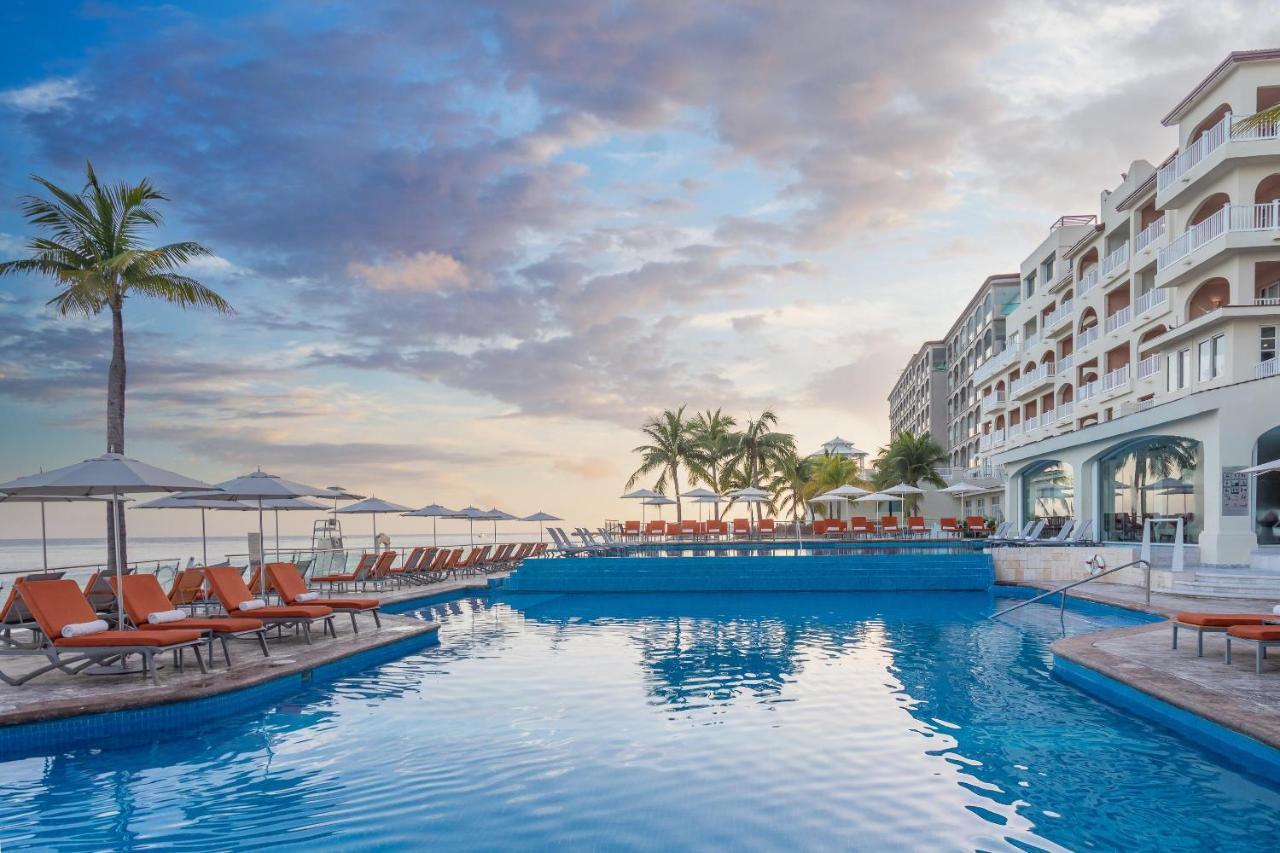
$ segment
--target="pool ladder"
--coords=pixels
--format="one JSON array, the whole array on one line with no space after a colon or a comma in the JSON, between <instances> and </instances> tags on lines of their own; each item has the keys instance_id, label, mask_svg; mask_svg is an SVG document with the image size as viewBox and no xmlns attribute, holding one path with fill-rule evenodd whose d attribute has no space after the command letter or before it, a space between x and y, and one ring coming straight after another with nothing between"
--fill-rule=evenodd
<instances>
[{"instance_id":1,"label":"pool ladder","mask_svg":"<svg viewBox=\"0 0 1280 853\"><path fill-rule=\"evenodd\" d=\"M1093 568L1101 566L1102 570L1081 579L1073 581L1055 589L1047 591L993 614L989 619L995 619L1056 594L1060 596L1059 608L1061 624L1065 625L1065 603L1068 591L1074 588L1130 567L1141 565L1145 570L1145 602L1150 605L1151 593L1151 563L1145 559L1138 559L1113 568L1107 568L1101 557L1096 554L1086 563Z\"/></svg>"}]
</instances>

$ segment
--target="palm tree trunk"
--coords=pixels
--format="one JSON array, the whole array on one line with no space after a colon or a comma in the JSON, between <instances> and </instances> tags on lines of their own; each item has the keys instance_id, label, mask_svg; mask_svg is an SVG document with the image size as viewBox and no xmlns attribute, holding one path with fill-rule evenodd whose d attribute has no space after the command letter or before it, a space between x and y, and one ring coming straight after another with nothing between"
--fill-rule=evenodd
<instances>
[{"instance_id":1,"label":"palm tree trunk","mask_svg":"<svg viewBox=\"0 0 1280 853\"><path fill-rule=\"evenodd\" d=\"M113 453L123 453L125 449L125 436L124 432L126 373L124 330L122 313L123 299L117 295L111 303L112 325L112 355L109 368L107 403L107 451ZM127 555L124 505L107 505L108 568L114 572L117 558L122 566L127 565ZM117 556L114 541L113 512L117 513L116 523L120 534L119 551Z\"/></svg>"},{"instance_id":2,"label":"palm tree trunk","mask_svg":"<svg viewBox=\"0 0 1280 853\"><path fill-rule=\"evenodd\" d=\"M671 474L677 509L677 521L679 524L682 520L682 506L678 476L678 466L672 464L671 469Z\"/></svg>"}]
</instances>

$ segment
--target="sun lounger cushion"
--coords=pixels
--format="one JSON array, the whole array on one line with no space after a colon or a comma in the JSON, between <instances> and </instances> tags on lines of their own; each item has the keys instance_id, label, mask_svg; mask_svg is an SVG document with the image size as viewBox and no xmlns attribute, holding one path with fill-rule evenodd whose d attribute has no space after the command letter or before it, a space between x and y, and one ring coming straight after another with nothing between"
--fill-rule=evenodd
<instances>
[{"instance_id":1,"label":"sun lounger cushion","mask_svg":"<svg viewBox=\"0 0 1280 853\"><path fill-rule=\"evenodd\" d=\"M105 620L99 619L81 623L72 623L64 625L61 630L61 636L65 638L73 638L84 637L103 632L108 630L109 626Z\"/></svg>"},{"instance_id":2,"label":"sun lounger cushion","mask_svg":"<svg viewBox=\"0 0 1280 853\"><path fill-rule=\"evenodd\" d=\"M240 603L237 609L241 611L251 611L266 607L267 603L261 599L251 599Z\"/></svg>"},{"instance_id":3,"label":"sun lounger cushion","mask_svg":"<svg viewBox=\"0 0 1280 853\"><path fill-rule=\"evenodd\" d=\"M326 599L315 600L314 604L338 610L362 610L378 608L381 603L375 599Z\"/></svg>"},{"instance_id":4,"label":"sun lounger cushion","mask_svg":"<svg viewBox=\"0 0 1280 853\"><path fill-rule=\"evenodd\" d=\"M210 630L216 634L222 633L233 634L262 630L265 626L260 619L227 617L199 618L189 617L179 622L163 623L152 626L146 630L154 631L178 629L196 631Z\"/></svg>"},{"instance_id":5,"label":"sun lounger cushion","mask_svg":"<svg viewBox=\"0 0 1280 853\"><path fill-rule=\"evenodd\" d=\"M94 621L92 608L75 582L70 580L49 580L32 582L19 581L15 583L24 602L39 623L46 636L53 637L55 647L156 647L176 645L198 641L202 632L192 630L152 631L135 631L107 630L86 636L62 637L62 627L72 624Z\"/></svg>"},{"instance_id":6,"label":"sun lounger cushion","mask_svg":"<svg viewBox=\"0 0 1280 853\"><path fill-rule=\"evenodd\" d=\"M1179 623L1206 628L1227 628L1238 625L1261 625L1267 618L1275 618L1259 614L1230 614L1195 612L1181 612L1176 614L1175 619Z\"/></svg>"},{"instance_id":7,"label":"sun lounger cushion","mask_svg":"<svg viewBox=\"0 0 1280 853\"><path fill-rule=\"evenodd\" d=\"M186 619L188 615L185 611L174 609L171 610L149 613L146 621L151 625L168 623L180 621Z\"/></svg>"},{"instance_id":8,"label":"sun lounger cushion","mask_svg":"<svg viewBox=\"0 0 1280 853\"><path fill-rule=\"evenodd\" d=\"M200 641L202 634L197 630L169 630L165 631L149 630L123 631L112 630L86 636L71 638L59 638L54 641L54 645L60 647L160 647Z\"/></svg>"},{"instance_id":9,"label":"sun lounger cushion","mask_svg":"<svg viewBox=\"0 0 1280 853\"><path fill-rule=\"evenodd\" d=\"M273 619L316 619L331 615L332 611L331 607L316 605L305 605L301 606L266 606L250 611L252 618ZM231 613L242 613L246 611L236 610Z\"/></svg>"},{"instance_id":10,"label":"sun lounger cushion","mask_svg":"<svg viewBox=\"0 0 1280 853\"><path fill-rule=\"evenodd\" d=\"M1229 636L1250 640L1267 642L1268 641L1280 641L1280 625L1236 625L1229 628L1227 632Z\"/></svg>"}]
</instances>

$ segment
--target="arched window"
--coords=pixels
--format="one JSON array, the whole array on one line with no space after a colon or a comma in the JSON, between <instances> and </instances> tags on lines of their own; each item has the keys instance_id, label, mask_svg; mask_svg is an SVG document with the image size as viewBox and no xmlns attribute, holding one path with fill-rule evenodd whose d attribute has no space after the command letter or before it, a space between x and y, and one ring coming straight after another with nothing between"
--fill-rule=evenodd
<instances>
[{"instance_id":1,"label":"arched window","mask_svg":"<svg viewBox=\"0 0 1280 853\"><path fill-rule=\"evenodd\" d=\"M1064 522L1075 515L1074 493L1075 489L1074 474L1071 465L1055 460L1036 462L1021 473L1022 523L1035 519L1046 521L1046 529L1053 530L1059 529Z\"/></svg>"},{"instance_id":2,"label":"arched window","mask_svg":"<svg viewBox=\"0 0 1280 853\"><path fill-rule=\"evenodd\" d=\"M1280 173L1273 173L1260 181L1255 191L1254 200L1255 204L1266 204L1280 199Z\"/></svg>"},{"instance_id":3,"label":"arched window","mask_svg":"<svg viewBox=\"0 0 1280 853\"><path fill-rule=\"evenodd\" d=\"M1203 201L1188 220L1187 225L1188 230L1217 213L1226 205L1230 203L1230 197L1224 193L1215 193Z\"/></svg>"},{"instance_id":4,"label":"arched window","mask_svg":"<svg viewBox=\"0 0 1280 853\"><path fill-rule=\"evenodd\" d=\"M1254 513L1257 541L1258 545L1280 545L1280 474L1265 474L1254 478L1253 483L1256 495ZM1256 446L1255 465L1280 459L1280 425L1263 433L1259 438Z\"/></svg>"},{"instance_id":5,"label":"arched window","mask_svg":"<svg viewBox=\"0 0 1280 853\"><path fill-rule=\"evenodd\" d=\"M1200 284L1193 293L1188 302L1186 316L1190 321L1212 312L1229 303L1230 299L1230 286L1226 278L1219 277L1208 279Z\"/></svg>"},{"instance_id":6,"label":"arched window","mask_svg":"<svg viewBox=\"0 0 1280 853\"><path fill-rule=\"evenodd\" d=\"M1118 445L1100 456L1098 461L1099 489L1098 504L1102 520L1101 536L1108 541L1141 541L1144 519L1183 517L1186 543L1196 543L1203 525L1203 451L1200 441L1177 436L1147 436ZM1175 525L1168 523L1153 527L1153 541L1172 541Z\"/></svg>"}]
</instances>

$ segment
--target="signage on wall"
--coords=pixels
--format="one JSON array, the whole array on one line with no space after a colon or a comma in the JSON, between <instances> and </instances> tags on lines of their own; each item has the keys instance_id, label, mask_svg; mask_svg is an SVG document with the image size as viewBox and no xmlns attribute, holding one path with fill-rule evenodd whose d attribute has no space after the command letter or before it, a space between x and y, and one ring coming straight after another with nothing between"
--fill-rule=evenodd
<instances>
[{"instance_id":1,"label":"signage on wall","mask_svg":"<svg viewBox=\"0 0 1280 853\"><path fill-rule=\"evenodd\" d=\"M1250 489L1250 475L1241 473L1244 466L1224 466L1222 470L1222 516L1247 516L1249 511Z\"/></svg>"}]
</instances>

